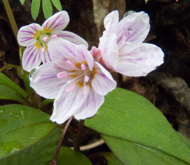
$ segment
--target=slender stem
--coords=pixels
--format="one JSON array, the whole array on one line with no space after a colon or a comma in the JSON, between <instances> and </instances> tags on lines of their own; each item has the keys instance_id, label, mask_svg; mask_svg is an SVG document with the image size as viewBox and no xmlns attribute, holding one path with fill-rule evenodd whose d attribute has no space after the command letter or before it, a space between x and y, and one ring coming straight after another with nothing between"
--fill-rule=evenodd
<instances>
[{"instance_id":1,"label":"slender stem","mask_svg":"<svg viewBox=\"0 0 190 165\"><path fill-rule=\"evenodd\" d=\"M8 18L10 22L13 32L15 36L16 39L17 37L18 28L14 17L12 11L8 0L3 0L3 3L5 7L6 12L8 16Z\"/></svg>"},{"instance_id":2,"label":"slender stem","mask_svg":"<svg viewBox=\"0 0 190 165\"><path fill-rule=\"evenodd\" d=\"M78 129L78 133L74 138L74 142L73 143L75 152L76 151L80 151L80 145L81 133L84 125L84 121L86 120L80 120Z\"/></svg>"},{"instance_id":3,"label":"slender stem","mask_svg":"<svg viewBox=\"0 0 190 165\"><path fill-rule=\"evenodd\" d=\"M1 68L0 67L0 72L4 71L5 69L14 68L18 69L20 66L11 64L8 64L6 65Z\"/></svg>"},{"instance_id":4,"label":"slender stem","mask_svg":"<svg viewBox=\"0 0 190 165\"><path fill-rule=\"evenodd\" d=\"M67 122L62 134L57 147L56 153L53 160L51 161L50 165L56 165L57 163L58 156L61 146L62 143L65 136L67 130L71 122L74 117L72 116Z\"/></svg>"}]
</instances>

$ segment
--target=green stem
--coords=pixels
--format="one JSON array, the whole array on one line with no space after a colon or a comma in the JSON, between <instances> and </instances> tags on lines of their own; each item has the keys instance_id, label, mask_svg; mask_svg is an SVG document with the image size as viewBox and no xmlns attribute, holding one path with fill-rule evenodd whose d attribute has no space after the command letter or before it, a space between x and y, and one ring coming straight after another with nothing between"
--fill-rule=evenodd
<instances>
[{"instance_id":1,"label":"green stem","mask_svg":"<svg viewBox=\"0 0 190 165\"><path fill-rule=\"evenodd\" d=\"M6 12L8 16L9 22L10 20L11 27L15 36L16 40L17 38L17 36L18 28L14 17L12 11L8 0L3 0L3 3L5 7Z\"/></svg>"},{"instance_id":2,"label":"green stem","mask_svg":"<svg viewBox=\"0 0 190 165\"><path fill-rule=\"evenodd\" d=\"M4 71L6 69L13 68L17 69L21 66L10 64L8 64L6 65L1 68L0 67L0 72Z\"/></svg>"}]
</instances>

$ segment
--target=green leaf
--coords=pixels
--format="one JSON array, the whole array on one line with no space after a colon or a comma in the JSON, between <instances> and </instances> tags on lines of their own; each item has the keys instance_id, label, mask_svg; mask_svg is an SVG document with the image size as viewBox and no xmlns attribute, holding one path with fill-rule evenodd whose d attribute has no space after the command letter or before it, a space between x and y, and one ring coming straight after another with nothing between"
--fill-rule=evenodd
<instances>
[{"instance_id":1,"label":"green leaf","mask_svg":"<svg viewBox=\"0 0 190 165\"><path fill-rule=\"evenodd\" d=\"M31 9L31 14L33 19L36 20L37 16L38 17L40 6L41 0L32 0Z\"/></svg>"},{"instance_id":2,"label":"green leaf","mask_svg":"<svg viewBox=\"0 0 190 165\"><path fill-rule=\"evenodd\" d=\"M61 133L61 129L55 124L49 121L49 115L46 114L36 109L27 106L19 105L8 105L4 106L0 106L0 165L13 164L31 164L31 162L38 165L44 164L48 164L53 157L55 153L58 141L60 137Z\"/></svg>"},{"instance_id":3,"label":"green leaf","mask_svg":"<svg viewBox=\"0 0 190 165\"><path fill-rule=\"evenodd\" d=\"M23 5L25 1L26 0L20 0L21 4Z\"/></svg>"},{"instance_id":4,"label":"green leaf","mask_svg":"<svg viewBox=\"0 0 190 165\"><path fill-rule=\"evenodd\" d=\"M112 153L110 152L106 152L102 154L107 160L108 161L108 165L123 165L123 163Z\"/></svg>"},{"instance_id":5,"label":"green leaf","mask_svg":"<svg viewBox=\"0 0 190 165\"><path fill-rule=\"evenodd\" d=\"M27 104L27 103L20 94L16 91L4 85L0 84L0 99L8 100L12 100L17 101L23 104Z\"/></svg>"},{"instance_id":6,"label":"green leaf","mask_svg":"<svg viewBox=\"0 0 190 165\"><path fill-rule=\"evenodd\" d=\"M52 5L50 1L50 0L42 0L42 4L44 15L46 19L50 17L51 15L52 17L53 11Z\"/></svg>"},{"instance_id":7,"label":"green leaf","mask_svg":"<svg viewBox=\"0 0 190 165\"><path fill-rule=\"evenodd\" d=\"M100 109L94 118L89 119L85 121L85 125L101 133L103 137L108 136L112 138L121 139L117 141L118 146L123 146L120 144L122 140L126 141L140 145L149 149L154 149L168 155L173 159L178 159L182 162L186 163L190 163L190 149L178 135L168 122L167 120L159 110L145 98L132 92L122 89L117 88L106 96L106 101ZM122 150L117 150L121 152L116 154L122 155L122 151L125 150L124 145ZM107 143L110 144L108 139Z\"/></svg>"},{"instance_id":8,"label":"green leaf","mask_svg":"<svg viewBox=\"0 0 190 165\"><path fill-rule=\"evenodd\" d=\"M0 84L4 85L12 89L13 89L19 93L23 98L27 98L27 94L25 90L24 90L14 82L2 73L0 71Z\"/></svg>"},{"instance_id":9,"label":"green leaf","mask_svg":"<svg viewBox=\"0 0 190 165\"><path fill-rule=\"evenodd\" d=\"M79 165L92 165L91 161L85 156L79 152L74 151L66 147L61 147L59 155L57 164L60 165L76 165L74 164Z\"/></svg>"},{"instance_id":10,"label":"green leaf","mask_svg":"<svg viewBox=\"0 0 190 165\"><path fill-rule=\"evenodd\" d=\"M146 5L147 3L147 2L150 0L145 0Z\"/></svg>"},{"instance_id":11,"label":"green leaf","mask_svg":"<svg viewBox=\"0 0 190 165\"><path fill-rule=\"evenodd\" d=\"M60 11L62 10L62 6L60 2L60 0L51 0L53 4L59 12Z\"/></svg>"},{"instance_id":12,"label":"green leaf","mask_svg":"<svg viewBox=\"0 0 190 165\"><path fill-rule=\"evenodd\" d=\"M111 137L104 135L103 136L104 140L105 140L110 148L115 154L123 163L124 164L131 164L152 165L150 164L159 165L186 165L187 163L181 161L176 158L172 157L172 156L162 152L156 149L150 148L151 147L146 147L142 145L124 140Z\"/></svg>"}]
</instances>

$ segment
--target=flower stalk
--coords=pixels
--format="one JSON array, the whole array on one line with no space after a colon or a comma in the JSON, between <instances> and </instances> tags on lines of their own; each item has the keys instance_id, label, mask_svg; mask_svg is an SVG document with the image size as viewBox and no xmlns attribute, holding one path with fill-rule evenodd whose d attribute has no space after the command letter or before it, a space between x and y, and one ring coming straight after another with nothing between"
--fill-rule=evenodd
<instances>
[{"instance_id":1,"label":"flower stalk","mask_svg":"<svg viewBox=\"0 0 190 165\"><path fill-rule=\"evenodd\" d=\"M66 134L68 128L71 122L74 117L73 115L67 122L62 134L57 147L56 152L56 153L53 160L51 161L50 165L56 165L57 163L58 155L63 141Z\"/></svg>"},{"instance_id":2,"label":"flower stalk","mask_svg":"<svg viewBox=\"0 0 190 165\"><path fill-rule=\"evenodd\" d=\"M15 37L17 40L17 36L18 28L14 17L12 11L8 0L3 0L3 2L8 18L11 25L11 27L13 31Z\"/></svg>"}]
</instances>

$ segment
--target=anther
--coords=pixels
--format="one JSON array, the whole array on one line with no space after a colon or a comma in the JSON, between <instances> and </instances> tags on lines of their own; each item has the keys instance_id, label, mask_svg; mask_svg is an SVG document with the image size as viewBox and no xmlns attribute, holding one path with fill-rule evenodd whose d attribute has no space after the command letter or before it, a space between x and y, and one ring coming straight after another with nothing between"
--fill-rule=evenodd
<instances>
[{"instance_id":1,"label":"anther","mask_svg":"<svg viewBox=\"0 0 190 165\"><path fill-rule=\"evenodd\" d=\"M59 72L57 75L58 78L66 78L68 76L68 72L64 71L63 72Z\"/></svg>"},{"instance_id":2,"label":"anther","mask_svg":"<svg viewBox=\"0 0 190 165\"><path fill-rule=\"evenodd\" d=\"M47 41L48 37L47 36L43 37L42 41L43 40L45 43Z\"/></svg>"},{"instance_id":3,"label":"anther","mask_svg":"<svg viewBox=\"0 0 190 165\"><path fill-rule=\"evenodd\" d=\"M81 68L82 70L86 70L86 65L85 64L81 64Z\"/></svg>"},{"instance_id":4,"label":"anther","mask_svg":"<svg viewBox=\"0 0 190 165\"><path fill-rule=\"evenodd\" d=\"M53 36L52 34L50 38L52 39L57 37L57 35L55 33Z\"/></svg>"},{"instance_id":5,"label":"anther","mask_svg":"<svg viewBox=\"0 0 190 165\"><path fill-rule=\"evenodd\" d=\"M86 83L89 81L89 77L85 75L84 79L84 83L85 81Z\"/></svg>"}]
</instances>

